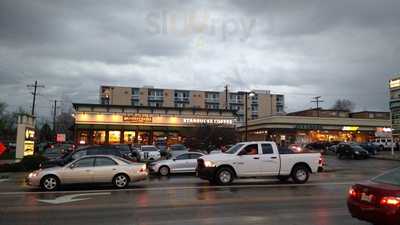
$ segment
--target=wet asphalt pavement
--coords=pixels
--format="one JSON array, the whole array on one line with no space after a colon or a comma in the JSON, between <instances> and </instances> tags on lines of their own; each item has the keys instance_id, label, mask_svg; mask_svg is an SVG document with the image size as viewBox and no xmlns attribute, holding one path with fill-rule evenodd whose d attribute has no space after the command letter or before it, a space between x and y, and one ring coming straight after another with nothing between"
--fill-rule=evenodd
<instances>
[{"instance_id":1,"label":"wet asphalt pavement","mask_svg":"<svg viewBox=\"0 0 400 225\"><path fill-rule=\"evenodd\" d=\"M349 186L357 181L368 179L386 170L400 166L400 162L369 159L370 160L338 160L328 155L327 161L330 171L313 175L308 183L304 185L297 185L290 183L281 183L274 180L243 180L236 182L231 186L223 187L210 186L208 183L190 175L183 175L164 178L154 177L149 180L133 184L127 190L115 190L107 186L96 186L92 187L82 186L67 187L55 193L44 193L36 189L31 189L23 184L23 174L11 174L0 179L0 225L44 225L73 224L97 225L101 224L140 225L165 224L183 225L196 224L273 224L296 225L329 225L333 224L348 225L359 225L368 224L351 218L346 207L346 197ZM69 200L80 200L75 202Z\"/></svg>"}]
</instances>

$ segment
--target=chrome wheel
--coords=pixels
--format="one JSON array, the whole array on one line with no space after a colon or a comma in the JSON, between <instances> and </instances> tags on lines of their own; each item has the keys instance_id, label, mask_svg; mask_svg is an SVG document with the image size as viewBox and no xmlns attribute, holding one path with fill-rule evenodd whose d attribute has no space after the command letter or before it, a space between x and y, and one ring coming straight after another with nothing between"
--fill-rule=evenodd
<instances>
[{"instance_id":1,"label":"chrome wheel","mask_svg":"<svg viewBox=\"0 0 400 225\"><path fill-rule=\"evenodd\" d=\"M231 182L232 176L232 175L229 171L225 170L224 170L220 172L218 178L219 176L219 179L222 184L226 184Z\"/></svg>"},{"instance_id":2,"label":"chrome wheel","mask_svg":"<svg viewBox=\"0 0 400 225\"><path fill-rule=\"evenodd\" d=\"M294 167L291 173L291 177L294 182L300 184L306 183L308 181L310 173L309 175L309 171L310 171L306 166L300 165Z\"/></svg>"},{"instance_id":3,"label":"chrome wheel","mask_svg":"<svg viewBox=\"0 0 400 225\"><path fill-rule=\"evenodd\" d=\"M307 179L307 172L303 170L297 170L296 175L297 179L301 181L303 181Z\"/></svg>"},{"instance_id":4,"label":"chrome wheel","mask_svg":"<svg viewBox=\"0 0 400 225\"><path fill-rule=\"evenodd\" d=\"M115 186L119 188L123 188L127 186L128 184L128 178L124 175L118 175L117 177L116 175L114 182Z\"/></svg>"},{"instance_id":5,"label":"chrome wheel","mask_svg":"<svg viewBox=\"0 0 400 225\"><path fill-rule=\"evenodd\" d=\"M48 176L47 178L46 176L42 182L42 185L43 189L48 190L48 191L55 190L57 187L58 183L57 179L53 176Z\"/></svg>"},{"instance_id":6,"label":"chrome wheel","mask_svg":"<svg viewBox=\"0 0 400 225\"><path fill-rule=\"evenodd\" d=\"M159 171L160 175L165 176L167 176L169 173L169 168L165 166L164 166L160 168Z\"/></svg>"}]
</instances>

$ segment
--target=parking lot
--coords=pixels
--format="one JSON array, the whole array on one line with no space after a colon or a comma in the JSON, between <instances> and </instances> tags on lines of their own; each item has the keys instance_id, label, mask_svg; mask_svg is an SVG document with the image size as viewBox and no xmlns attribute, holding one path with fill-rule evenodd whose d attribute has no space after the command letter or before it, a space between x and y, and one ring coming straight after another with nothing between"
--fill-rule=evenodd
<instances>
[{"instance_id":1,"label":"parking lot","mask_svg":"<svg viewBox=\"0 0 400 225\"><path fill-rule=\"evenodd\" d=\"M58 191L49 193L42 192L38 189L32 189L24 184L24 174L19 173L11 174L1 174L0 185L0 217L3 224L41 224L130 224L271 224L316 224L320 225L339 224L359 225L366 224L351 218L346 207L346 197L349 186L355 182L370 178L384 171L398 166L399 162L373 159L363 160L338 160L333 156L326 156L327 166L328 171L313 175L308 183L300 185L290 183L284 183L273 180L261 180L251 179L236 181L232 186L211 186L205 181L199 179L189 174L167 177L153 176L148 180L132 184L125 190L116 190L108 186L77 186L65 187Z\"/></svg>"}]
</instances>

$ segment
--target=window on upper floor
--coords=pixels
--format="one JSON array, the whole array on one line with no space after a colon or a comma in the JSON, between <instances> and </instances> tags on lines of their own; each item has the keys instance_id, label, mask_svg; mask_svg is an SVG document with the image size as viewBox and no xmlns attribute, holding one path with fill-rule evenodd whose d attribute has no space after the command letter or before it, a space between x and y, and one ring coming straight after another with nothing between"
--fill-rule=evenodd
<instances>
[{"instance_id":1,"label":"window on upper floor","mask_svg":"<svg viewBox=\"0 0 400 225\"><path fill-rule=\"evenodd\" d=\"M219 109L219 104L206 104L206 108L209 109Z\"/></svg>"},{"instance_id":2,"label":"window on upper floor","mask_svg":"<svg viewBox=\"0 0 400 225\"><path fill-rule=\"evenodd\" d=\"M152 107L162 107L162 103L160 102L149 102L149 106Z\"/></svg>"},{"instance_id":3,"label":"window on upper floor","mask_svg":"<svg viewBox=\"0 0 400 225\"><path fill-rule=\"evenodd\" d=\"M131 91L132 96L139 96L140 94L140 89L138 88L132 88Z\"/></svg>"},{"instance_id":4,"label":"window on upper floor","mask_svg":"<svg viewBox=\"0 0 400 225\"><path fill-rule=\"evenodd\" d=\"M190 92L188 91L175 91L174 93L175 101L189 101Z\"/></svg>"}]
</instances>

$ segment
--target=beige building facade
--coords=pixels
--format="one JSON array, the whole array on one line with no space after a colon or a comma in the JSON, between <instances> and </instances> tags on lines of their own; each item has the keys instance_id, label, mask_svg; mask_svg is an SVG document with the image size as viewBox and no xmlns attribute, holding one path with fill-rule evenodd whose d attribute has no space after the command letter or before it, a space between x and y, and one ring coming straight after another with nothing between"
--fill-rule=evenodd
<instances>
[{"instance_id":1,"label":"beige building facade","mask_svg":"<svg viewBox=\"0 0 400 225\"><path fill-rule=\"evenodd\" d=\"M241 92L209 91L188 90L168 89L163 89L145 86L146 87L132 87L110 86L100 86L100 104L105 105L137 106L152 107L192 108L203 109L225 109L237 111L238 122L243 122L245 114L245 93ZM253 96L248 96L247 116L249 120L268 116L284 114L285 104L284 96L279 94L271 94L270 91L262 90L253 90Z\"/></svg>"}]
</instances>

